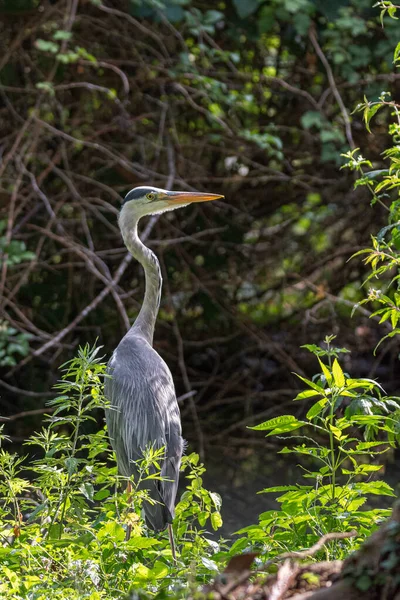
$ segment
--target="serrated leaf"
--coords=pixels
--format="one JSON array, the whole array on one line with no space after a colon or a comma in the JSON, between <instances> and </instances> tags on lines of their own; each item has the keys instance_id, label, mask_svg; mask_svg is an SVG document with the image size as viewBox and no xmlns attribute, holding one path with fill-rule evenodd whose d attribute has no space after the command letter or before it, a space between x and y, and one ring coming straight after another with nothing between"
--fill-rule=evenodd
<instances>
[{"instance_id":1,"label":"serrated leaf","mask_svg":"<svg viewBox=\"0 0 400 600\"><path fill-rule=\"evenodd\" d=\"M322 398L322 399L315 403L306 414L307 419L311 420L321 413L326 405L328 400L326 399L328 398Z\"/></svg>"},{"instance_id":2,"label":"serrated leaf","mask_svg":"<svg viewBox=\"0 0 400 600\"><path fill-rule=\"evenodd\" d=\"M287 485L285 486L277 486L266 488L257 493L274 493L278 492L297 491L299 487L292 485Z\"/></svg>"},{"instance_id":3,"label":"serrated leaf","mask_svg":"<svg viewBox=\"0 0 400 600\"><path fill-rule=\"evenodd\" d=\"M273 418L259 425L253 427L249 427L249 429L265 431L272 430L268 435L276 435L282 433L289 432L299 428L307 423L298 420L292 415L284 415L282 416Z\"/></svg>"},{"instance_id":4,"label":"serrated leaf","mask_svg":"<svg viewBox=\"0 0 400 600\"><path fill-rule=\"evenodd\" d=\"M372 442L361 442L357 444L356 449L357 450L361 451L365 451L378 446L382 446L382 442L380 441L374 441Z\"/></svg>"},{"instance_id":5,"label":"serrated leaf","mask_svg":"<svg viewBox=\"0 0 400 600\"><path fill-rule=\"evenodd\" d=\"M393 489L386 483L382 481L375 481L371 482L362 482L355 484L355 489L359 491L364 494L382 495L391 496L395 496Z\"/></svg>"},{"instance_id":6,"label":"serrated leaf","mask_svg":"<svg viewBox=\"0 0 400 600\"><path fill-rule=\"evenodd\" d=\"M380 471L382 469L382 465L360 464L357 469L357 473L364 474Z\"/></svg>"},{"instance_id":7,"label":"serrated leaf","mask_svg":"<svg viewBox=\"0 0 400 600\"><path fill-rule=\"evenodd\" d=\"M350 512L358 510L360 507L364 505L367 499L364 497L359 497L361 498L356 498L350 501L350 502L347 506L347 510Z\"/></svg>"},{"instance_id":8,"label":"serrated leaf","mask_svg":"<svg viewBox=\"0 0 400 600\"><path fill-rule=\"evenodd\" d=\"M344 374L337 359L335 357L332 368L332 372L334 380L336 386L340 387L344 387L345 385L345 379Z\"/></svg>"},{"instance_id":9,"label":"serrated leaf","mask_svg":"<svg viewBox=\"0 0 400 600\"><path fill-rule=\"evenodd\" d=\"M325 364L318 358L319 363L323 374L328 384L330 385L332 381L332 375L331 373Z\"/></svg>"},{"instance_id":10,"label":"serrated leaf","mask_svg":"<svg viewBox=\"0 0 400 600\"><path fill-rule=\"evenodd\" d=\"M88 500L93 501L94 497L94 489L92 484L88 482L84 482L79 488L81 492Z\"/></svg>"},{"instance_id":11,"label":"serrated leaf","mask_svg":"<svg viewBox=\"0 0 400 600\"><path fill-rule=\"evenodd\" d=\"M324 395L324 388L321 387L316 384L312 381L296 373L295 374L296 376L307 385L311 388L318 392L319 394Z\"/></svg>"},{"instance_id":12,"label":"serrated leaf","mask_svg":"<svg viewBox=\"0 0 400 600\"><path fill-rule=\"evenodd\" d=\"M294 399L294 401L298 401L304 399L317 396L318 395L320 395L317 391L312 389L313 390L305 390L299 393Z\"/></svg>"},{"instance_id":13,"label":"serrated leaf","mask_svg":"<svg viewBox=\"0 0 400 600\"><path fill-rule=\"evenodd\" d=\"M65 459L65 465L67 469L67 471L69 475L74 475L72 474L76 473L79 462L78 460L72 457Z\"/></svg>"}]
</instances>

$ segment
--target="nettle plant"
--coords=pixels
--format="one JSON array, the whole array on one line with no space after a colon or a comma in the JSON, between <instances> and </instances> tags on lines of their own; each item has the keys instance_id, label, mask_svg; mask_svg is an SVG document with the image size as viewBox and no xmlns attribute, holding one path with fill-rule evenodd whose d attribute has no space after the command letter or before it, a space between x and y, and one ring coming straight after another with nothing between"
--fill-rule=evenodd
<instances>
[{"instance_id":1,"label":"nettle plant","mask_svg":"<svg viewBox=\"0 0 400 600\"><path fill-rule=\"evenodd\" d=\"M70 600L88 598L92 600L126 598L128 593L135 590L161 597L173 590L176 595L186 595L189 581L194 585L206 582L218 568L212 558L221 547L205 530L206 525L216 530L222 523L219 511L221 501L219 496L204 489L201 476L204 470L196 453L184 457L182 468L186 476L186 489L176 509L175 533L179 555L177 565L173 563L167 534L155 534L147 529L142 519L141 508L144 499L149 500L138 484L149 477L160 476L162 451L149 448L139 463L139 477L132 481L133 493L128 497L120 480L105 429L92 433L96 410L103 410L106 402L102 392L106 365L99 356L99 348L86 346L78 351L78 356L64 366L64 377L56 386L60 395L49 403L49 424L40 432L31 436L26 443L31 455L29 460L0 449L0 598L43 600L56 597ZM127 522L133 526L130 541L125 540ZM7 439L2 433L1 443Z\"/></svg>"},{"instance_id":2,"label":"nettle plant","mask_svg":"<svg viewBox=\"0 0 400 600\"><path fill-rule=\"evenodd\" d=\"M234 543L229 553L235 553L251 545L267 555L310 547L324 534L332 532L348 532L356 530L354 537L328 543L321 552L329 559L343 558L385 518L390 514L390 510L379 508L364 508L370 496L394 496L393 489L379 478L379 457L396 445L400 435L400 398L387 397L378 383L369 379L354 379L344 372L337 358L348 350L331 346L334 336L328 336L325 340L326 348L310 345L304 346L317 357L321 371L311 379L298 376L307 387L294 398L294 401L313 402L303 421L292 415L285 415L271 419L250 429L268 432L267 436L275 436L289 444L281 450L280 454L295 454L302 461L299 467L307 483L266 488L259 493L282 493L277 499L281 509L267 511L260 515L258 524L244 528L237 533L246 535Z\"/></svg>"},{"instance_id":3,"label":"nettle plant","mask_svg":"<svg viewBox=\"0 0 400 600\"><path fill-rule=\"evenodd\" d=\"M372 239L372 246L362 250L353 256L365 254L364 263L370 267L370 273L367 278L368 283L375 281L375 286L370 288L368 295L360 304L371 303L375 310L371 316L380 318L380 322L389 321L392 330L380 341L397 336L400 332L398 325L400 314L400 105L392 99L389 92L383 91L377 101L370 101L366 98L356 107L355 111L362 111L367 130L371 132L371 121L378 113L389 112L391 122L388 127L388 132L393 141L392 146L382 153L387 166L383 168L375 168L370 160L362 156L358 148L343 155L347 162L343 167L353 171L359 176L354 187L366 186L371 194L371 205L378 204L387 211L388 223ZM399 6L387 0L381 0L375 5L381 8L381 22L386 14L396 19ZM394 51L393 64L398 67L400 63L400 41Z\"/></svg>"}]
</instances>

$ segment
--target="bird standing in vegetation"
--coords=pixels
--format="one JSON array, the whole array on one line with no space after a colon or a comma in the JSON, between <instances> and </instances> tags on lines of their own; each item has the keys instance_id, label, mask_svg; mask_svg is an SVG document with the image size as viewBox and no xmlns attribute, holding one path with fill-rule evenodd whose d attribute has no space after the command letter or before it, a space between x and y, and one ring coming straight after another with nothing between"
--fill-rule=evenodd
<instances>
[{"instance_id":1,"label":"bird standing in vegetation","mask_svg":"<svg viewBox=\"0 0 400 600\"><path fill-rule=\"evenodd\" d=\"M143 506L147 524L155 531L163 530L168 526L173 556L175 561L175 551L171 527L178 484L180 464L184 446L181 434L180 414L171 373L165 362L152 347L154 330L160 303L162 280L158 259L152 251L141 242L138 235L138 221L144 216L173 210L195 202L211 201L224 196L214 194L170 191L152 187L137 187L126 194L119 217L119 224L124 243L129 251L143 266L145 273L145 295L141 309L133 325L120 342L108 364L108 377L105 384L105 395L111 405L106 411L106 419L111 443L116 455L119 472L125 477L138 476L136 462L141 459L146 448L164 449L164 453L160 479L150 479L143 483L152 501L145 501ZM128 493L132 489L128 483Z\"/></svg>"}]
</instances>

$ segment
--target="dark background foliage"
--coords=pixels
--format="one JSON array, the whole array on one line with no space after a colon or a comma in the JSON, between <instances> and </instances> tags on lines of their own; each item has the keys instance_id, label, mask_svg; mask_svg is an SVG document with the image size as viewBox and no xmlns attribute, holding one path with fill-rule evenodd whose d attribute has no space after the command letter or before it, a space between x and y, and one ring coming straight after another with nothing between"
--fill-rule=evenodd
<instances>
[{"instance_id":1,"label":"dark background foliage","mask_svg":"<svg viewBox=\"0 0 400 600\"><path fill-rule=\"evenodd\" d=\"M160 258L165 285L154 345L172 369L181 406L185 437L202 455L224 457L226 467L236 476L238 456L249 470L257 466L255 447L269 445L246 427L286 411L299 386L293 372L312 374L315 366L300 344L318 342L331 332L350 350L345 367L356 376L377 376L389 392L398 389L397 341L386 344L377 358L371 353L381 334L364 308L351 317L352 306L366 294L361 286L366 273L359 258L348 262L349 257L365 245L384 219L380 207L370 209L367 191L353 188L352 174L340 170L340 153L359 146L377 167L386 144L387 114L377 115L373 135L366 133L361 114L350 115L365 93L372 100L385 88L399 99L399 76L395 74L391 56L397 41L396 20L382 28L369 0L229 0L225 2L81 0L0 0L0 175L1 326L0 330L1 412L12 419L7 428L17 443L39 424L47 393L58 378L57 367L76 352L78 344L98 339L108 356L137 314L143 295L142 269L126 254L116 223L121 197L136 185L147 184L185 190L205 190L226 195L224 201L157 216L143 224L144 237Z\"/></svg>"}]
</instances>

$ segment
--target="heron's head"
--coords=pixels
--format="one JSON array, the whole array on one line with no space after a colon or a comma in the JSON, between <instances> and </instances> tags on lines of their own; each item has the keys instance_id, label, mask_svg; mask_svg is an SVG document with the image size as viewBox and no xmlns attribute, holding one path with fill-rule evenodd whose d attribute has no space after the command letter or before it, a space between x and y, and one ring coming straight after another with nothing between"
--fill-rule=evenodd
<instances>
[{"instance_id":1,"label":"heron's head","mask_svg":"<svg viewBox=\"0 0 400 600\"><path fill-rule=\"evenodd\" d=\"M141 217L147 215L161 213L179 208L192 203L211 201L225 197L218 194L212 194L199 192L171 191L153 187L141 186L133 189L127 194L123 202L121 210L121 218L123 213L132 214Z\"/></svg>"}]
</instances>

